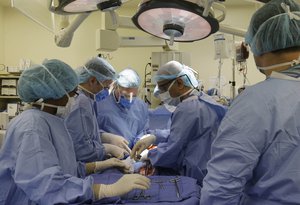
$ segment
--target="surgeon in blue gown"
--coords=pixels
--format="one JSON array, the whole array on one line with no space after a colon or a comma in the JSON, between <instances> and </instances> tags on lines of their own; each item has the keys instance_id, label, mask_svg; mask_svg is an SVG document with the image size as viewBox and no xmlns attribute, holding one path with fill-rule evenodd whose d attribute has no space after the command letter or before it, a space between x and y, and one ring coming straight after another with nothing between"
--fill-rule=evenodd
<instances>
[{"instance_id":1,"label":"surgeon in blue gown","mask_svg":"<svg viewBox=\"0 0 300 205\"><path fill-rule=\"evenodd\" d=\"M145 134L149 128L149 117L147 104L137 97L140 84L140 78L136 71L130 68L126 68L118 74L114 89L111 95L104 100L97 104L97 119L99 128L105 132L112 133L124 137L129 143L128 145L131 149L136 139L137 138Z\"/></svg>"},{"instance_id":2,"label":"surgeon in blue gown","mask_svg":"<svg viewBox=\"0 0 300 205\"><path fill-rule=\"evenodd\" d=\"M105 139L101 140L101 135L106 137L110 133L104 133L100 134L100 130L99 130L96 116L95 107L96 101L100 101L109 96L109 90L112 84L115 79L116 73L114 69L105 59L98 57L94 57L86 62L84 66L79 67L76 71L79 80L78 93L79 94L76 98L75 101L66 117L66 126L73 140L77 161L90 162L97 161L105 159L108 155L118 158L123 159L125 155L129 154L130 150L127 145L128 143L124 138L113 135L107 137L110 141ZM111 143L112 141L117 143Z\"/></svg>"},{"instance_id":3,"label":"surgeon in blue gown","mask_svg":"<svg viewBox=\"0 0 300 205\"><path fill-rule=\"evenodd\" d=\"M84 164L76 161L72 140L67 131L64 125L64 120L62 117L65 113L75 94L78 83L77 76L71 67L61 61L53 59L45 62L41 65L36 65L25 70L20 77L18 83L18 90L21 100L29 104L26 110L12 120L9 125L6 134L5 141L0 152L0 204L14 205L35 204L51 205L56 204L81 204L106 197L122 195L133 189L145 189L149 187L149 179L140 175L133 174L125 175L114 184L94 184L93 177L79 178L86 175L109 167L113 164L122 166L122 161L114 158L104 161Z\"/></svg>"},{"instance_id":4,"label":"surgeon in blue gown","mask_svg":"<svg viewBox=\"0 0 300 205\"><path fill-rule=\"evenodd\" d=\"M299 161L300 151L300 66L299 62L300 50L300 5L293 0L273 0L261 7L252 17L246 36L246 41L251 47L257 67L267 78L263 81L244 90L234 101L221 124L215 141L212 146L212 157L208 164L208 173L204 180L201 198L201 205L213 204L224 205L240 204L245 205L284 205L300 203L300 165Z\"/></svg>"},{"instance_id":5,"label":"surgeon in blue gown","mask_svg":"<svg viewBox=\"0 0 300 205\"><path fill-rule=\"evenodd\" d=\"M207 162L210 158L210 146L216 135L220 122L225 114L226 108L216 102L209 96L197 90L198 83L191 69L176 61L170 61L161 67L157 72L155 77L160 93L160 98L167 103L171 97L180 101L171 117L171 124L170 133L167 138L162 138L158 136L152 135L147 136L138 141L132 150L131 157L136 159L142 151L152 144L157 144L157 148L149 151L148 156L152 165L160 167L173 169L181 175L192 177L198 180L200 185L206 173L206 166Z\"/></svg>"}]
</instances>

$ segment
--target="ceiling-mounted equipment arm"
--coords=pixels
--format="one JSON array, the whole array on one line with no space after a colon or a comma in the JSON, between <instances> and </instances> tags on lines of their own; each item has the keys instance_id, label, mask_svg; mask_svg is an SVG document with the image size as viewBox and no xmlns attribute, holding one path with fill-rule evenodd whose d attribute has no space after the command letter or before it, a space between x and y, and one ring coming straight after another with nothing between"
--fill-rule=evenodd
<instances>
[{"instance_id":1,"label":"ceiling-mounted equipment arm","mask_svg":"<svg viewBox=\"0 0 300 205\"><path fill-rule=\"evenodd\" d=\"M214 3L212 7L214 10L217 10L221 12L222 14L218 16L215 16L215 18L216 18L218 22L222 22L225 18L226 14L226 10L225 6L219 3Z\"/></svg>"},{"instance_id":2,"label":"ceiling-mounted equipment arm","mask_svg":"<svg viewBox=\"0 0 300 205\"><path fill-rule=\"evenodd\" d=\"M220 24L220 26L219 31L225 33L230 34L244 38L246 33L246 30L244 29L238 28L228 25L224 24Z\"/></svg>"},{"instance_id":3,"label":"ceiling-mounted equipment arm","mask_svg":"<svg viewBox=\"0 0 300 205\"><path fill-rule=\"evenodd\" d=\"M207 0L205 3L203 14L204 17L207 17L212 6L212 4L217 0Z\"/></svg>"},{"instance_id":4,"label":"ceiling-mounted equipment arm","mask_svg":"<svg viewBox=\"0 0 300 205\"><path fill-rule=\"evenodd\" d=\"M61 30L55 35L55 42L57 46L62 47L69 47L71 43L74 33L76 30L81 24L90 14L91 13L81 13L83 14L79 14L71 23L68 27Z\"/></svg>"}]
</instances>

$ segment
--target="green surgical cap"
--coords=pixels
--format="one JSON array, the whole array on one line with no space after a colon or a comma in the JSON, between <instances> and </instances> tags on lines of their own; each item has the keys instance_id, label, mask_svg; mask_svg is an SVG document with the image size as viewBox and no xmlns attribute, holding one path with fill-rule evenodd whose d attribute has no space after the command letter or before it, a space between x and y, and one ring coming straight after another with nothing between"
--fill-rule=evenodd
<instances>
[{"instance_id":1,"label":"green surgical cap","mask_svg":"<svg viewBox=\"0 0 300 205\"><path fill-rule=\"evenodd\" d=\"M249 44L254 55L259 56L265 53L271 52L283 49L300 46L300 5L292 0L272 0L254 13L247 31L245 40L247 44Z\"/></svg>"},{"instance_id":2,"label":"green surgical cap","mask_svg":"<svg viewBox=\"0 0 300 205\"><path fill-rule=\"evenodd\" d=\"M35 65L27 69L22 73L18 82L18 93L22 101L27 103L34 102L40 99L58 99L62 97L68 93L72 91L77 87L78 83L77 75L71 67L62 61L55 59L45 61L42 65Z\"/></svg>"},{"instance_id":3,"label":"green surgical cap","mask_svg":"<svg viewBox=\"0 0 300 205\"><path fill-rule=\"evenodd\" d=\"M130 68L127 68L120 72L117 78L117 84L121 86L121 87L128 88L135 88L140 86L140 78L137 72L134 70Z\"/></svg>"},{"instance_id":4,"label":"green surgical cap","mask_svg":"<svg viewBox=\"0 0 300 205\"><path fill-rule=\"evenodd\" d=\"M85 63L85 66L80 67L77 69L76 70L77 76L78 74L79 83L85 83L91 77L96 77L96 79L100 82L102 82L106 80L115 80L116 76L116 72L112 65L108 63L105 59L98 57L96 57L91 59Z\"/></svg>"}]
</instances>

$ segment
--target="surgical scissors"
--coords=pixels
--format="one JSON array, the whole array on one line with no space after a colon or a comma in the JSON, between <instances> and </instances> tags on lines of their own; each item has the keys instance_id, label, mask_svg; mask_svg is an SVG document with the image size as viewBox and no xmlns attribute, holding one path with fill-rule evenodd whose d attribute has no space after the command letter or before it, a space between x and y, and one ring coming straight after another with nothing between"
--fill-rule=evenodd
<instances>
[{"instance_id":1,"label":"surgical scissors","mask_svg":"<svg viewBox=\"0 0 300 205\"><path fill-rule=\"evenodd\" d=\"M170 182L175 184L176 190L176 194L177 198L181 198L181 197L179 189L178 182L180 181L180 177L177 176L176 178L170 180Z\"/></svg>"},{"instance_id":2,"label":"surgical scissors","mask_svg":"<svg viewBox=\"0 0 300 205\"><path fill-rule=\"evenodd\" d=\"M143 198L149 200L147 199L151 199L151 196L149 195L145 195L145 190L141 190L140 194L139 195L135 195L133 198L133 200L138 200Z\"/></svg>"}]
</instances>

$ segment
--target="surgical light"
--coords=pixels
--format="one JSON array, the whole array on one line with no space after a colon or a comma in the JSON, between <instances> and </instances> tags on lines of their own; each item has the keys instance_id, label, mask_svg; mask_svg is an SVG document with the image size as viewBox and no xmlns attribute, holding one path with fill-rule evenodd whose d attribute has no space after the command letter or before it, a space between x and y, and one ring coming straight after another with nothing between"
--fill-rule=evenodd
<instances>
[{"instance_id":1,"label":"surgical light","mask_svg":"<svg viewBox=\"0 0 300 205\"><path fill-rule=\"evenodd\" d=\"M133 23L140 29L150 34L163 39L170 40L170 42L176 41L181 42L190 42L203 39L216 32L219 28L219 24L218 20L214 18L212 13L205 10L205 8L196 3L198 0L143 0L140 4L137 12L132 18ZM202 14L207 13L206 16Z\"/></svg>"},{"instance_id":2,"label":"surgical light","mask_svg":"<svg viewBox=\"0 0 300 205\"><path fill-rule=\"evenodd\" d=\"M105 11L115 10L121 6L123 2L128 1L126 0L58 0L59 5L55 8L55 12L60 13L71 13L69 14L76 13L89 12L98 10Z\"/></svg>"}]
</instances>

